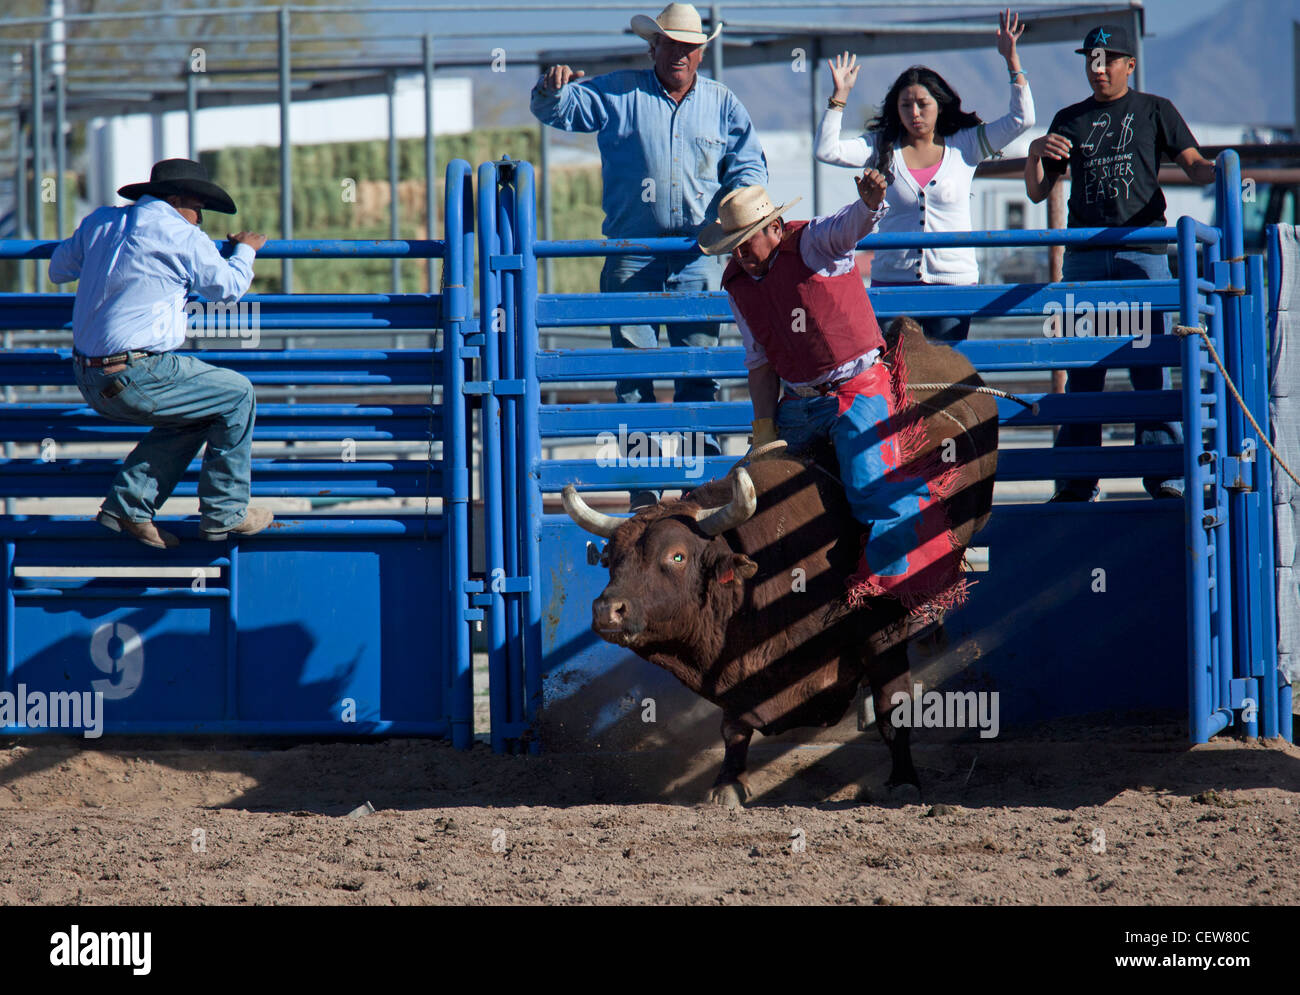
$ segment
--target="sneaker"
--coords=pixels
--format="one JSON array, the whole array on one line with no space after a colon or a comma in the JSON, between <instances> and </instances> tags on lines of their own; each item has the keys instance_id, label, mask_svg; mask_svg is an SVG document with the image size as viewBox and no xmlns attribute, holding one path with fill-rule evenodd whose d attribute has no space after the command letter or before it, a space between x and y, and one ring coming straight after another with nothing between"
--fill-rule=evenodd
<instances>
[{"instance_id":1,"label":"sneaker","mask_svg":"<svg viewBox=\"0 0 1300 995\"><path fill-rule=\"evenodd\" d=\"M97 522L111 531L121 534L125 534L152 548L163 549L173 548L179 545L179 539L173 534L155 526L152 521L136 522L118 516L106 510L101 510L97 516Z\"/></svg>"},{"instance_id":2,"label":"sneaker","mask_svg":"<svg viewBox=\"0 0 1300 995\"><path fill-rule=\"evenodd\" d=\"M1090 494L1084 494L1078 491L1063 489L1059 490L1050 498L1048 503L1087 502L1095 502L1100 494L1095 487Z\"/></svg>"},{"instance_id":3,"label":"sneaker","mask_svg":"<svg viewBox=\"0 0 1300 995\"><path fill-rule=\"evenodd\" d=\"M244 520L241 523L227 530L215 530L200 529L200 533L204 539L214 541L224 541L232 534L239 536L250 536L259 533L265 529L272 523L274 516L272 512L266 508L255 506L248 506Z\"/></svg>"}]
</instances>

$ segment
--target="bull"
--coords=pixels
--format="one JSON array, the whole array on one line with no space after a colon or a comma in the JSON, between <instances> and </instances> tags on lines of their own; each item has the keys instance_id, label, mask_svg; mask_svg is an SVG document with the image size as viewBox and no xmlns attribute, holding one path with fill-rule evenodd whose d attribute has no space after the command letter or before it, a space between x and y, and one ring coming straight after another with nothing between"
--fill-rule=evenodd
<instances>
[{"instance_id":1,"label":"bull","mask_svg":"<svg viewBox=\"0 0 1300 995\"><path fill-rule=\"evenodd\" d=\"M888 791L895 800L920 799L920 784L911 756L909 730L890 721L897 694L911 692L907 646L935 617L909 610L893 597L876 596L857 603L846 597L845 580L857 567L862 535L837 478L816 459L780 457L752 461L676 500L663 501L626 519L599 513L584 503L571 484L564 489L564 508L579 526L608 540L600 558L611 579L592 607L592 628L602 639L628 649L672 674L687 688L721 707L724 759L709 798L733 808L751 797L745 763L753 731L772 736L796 727L832 726L841 720L865 680L872 692L877 728L891 755ZM908 395L891 428L923 427L923 441L908 465L914 467L947 465L944 505L958 559L989 514L996 463L997 411L994 399L973 389L984 384L968 361L953 349L928 343L916 322L898 318L886 335L892 374L928 388Z\"/></svg>"}]
</instances>

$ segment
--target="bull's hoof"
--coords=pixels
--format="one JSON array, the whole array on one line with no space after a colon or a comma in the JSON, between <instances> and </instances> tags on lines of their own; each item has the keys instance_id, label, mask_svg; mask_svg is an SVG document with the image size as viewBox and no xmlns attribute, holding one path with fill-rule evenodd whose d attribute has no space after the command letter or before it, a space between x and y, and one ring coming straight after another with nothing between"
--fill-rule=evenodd
<instances>
[{"instance_id":1,"label":"bull's hoof","mask_svg":"<svg viewBox=\"0 0 1300 995\"><path fill-rule=\"evenodd\" d=\"M743 808L745 802L749 800L751 794L747 786L740 782L726 782L728 783L714 785L708 796L708 802L729 809Z\"/></svg>"},{"instance_id":2,"label":"bull's hoof","mask_svg":"<svg viewBox=\"0 0 1300 995\"><path fill-rule=\"evenodd\" d=\"M903 783L895 785L886 785L890 804L898 805L919 804L921 800L921 793L918 785L911 783Z\"/></svg>"}]
</instances>

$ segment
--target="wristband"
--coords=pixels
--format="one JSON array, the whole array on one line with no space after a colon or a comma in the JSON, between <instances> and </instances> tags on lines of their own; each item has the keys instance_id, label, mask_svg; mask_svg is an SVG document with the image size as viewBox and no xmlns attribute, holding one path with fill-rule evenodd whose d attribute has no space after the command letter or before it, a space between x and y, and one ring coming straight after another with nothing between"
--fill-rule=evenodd
<instances>
[{"instance_id":1,"label":"wristband","mask_svg":"<svg viewBox=\"0 0 1300 995\"><path fill-rule=\"evenodd\" d=\"M828 109L844 109L846 106L846 101L840 101L832 97L828 101Z\"/></svg>"},{"instance_id":2,"label":"wristband","mask_svg":"<svg viewBox=\"0 0 1300 995\"><path fill-rule=\"evenodd\" d=\"M1028 75L1022 70L1018 70L1010 73L1010 82L1014 83L1017 76L1023 76L1027 83L1028 79Z\"/></svg>"}]
</instances>

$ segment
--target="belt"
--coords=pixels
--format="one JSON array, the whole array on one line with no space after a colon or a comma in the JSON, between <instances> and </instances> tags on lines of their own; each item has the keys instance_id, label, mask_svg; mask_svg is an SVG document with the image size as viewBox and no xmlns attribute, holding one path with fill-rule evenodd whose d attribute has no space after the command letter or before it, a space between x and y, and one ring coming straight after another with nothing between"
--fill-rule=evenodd
<instances>
[{"instance_id":1,"label":"belt","mask_svg":"<svg viewBox=\"0 0 1300 995\"><path fill-rule=\"evenodd\" d=\"M74 362L84 367L99 368L112 365L125 364L131 360L160 354L146 351L129 351L102 357L88 357L74 350L73 355Z\"/></svg>"},{"instance_id":2,"label":"belt","mask_svg":"<svg viewBox=\"0 0 1300 995\"><path fill-rule=\"evenodd\" d=\"M801 398L810 398L827 395L854 378L848 377L815 385L801 386L796 386L785 382L784 389Z\"/></svg>"}]
</instances>

